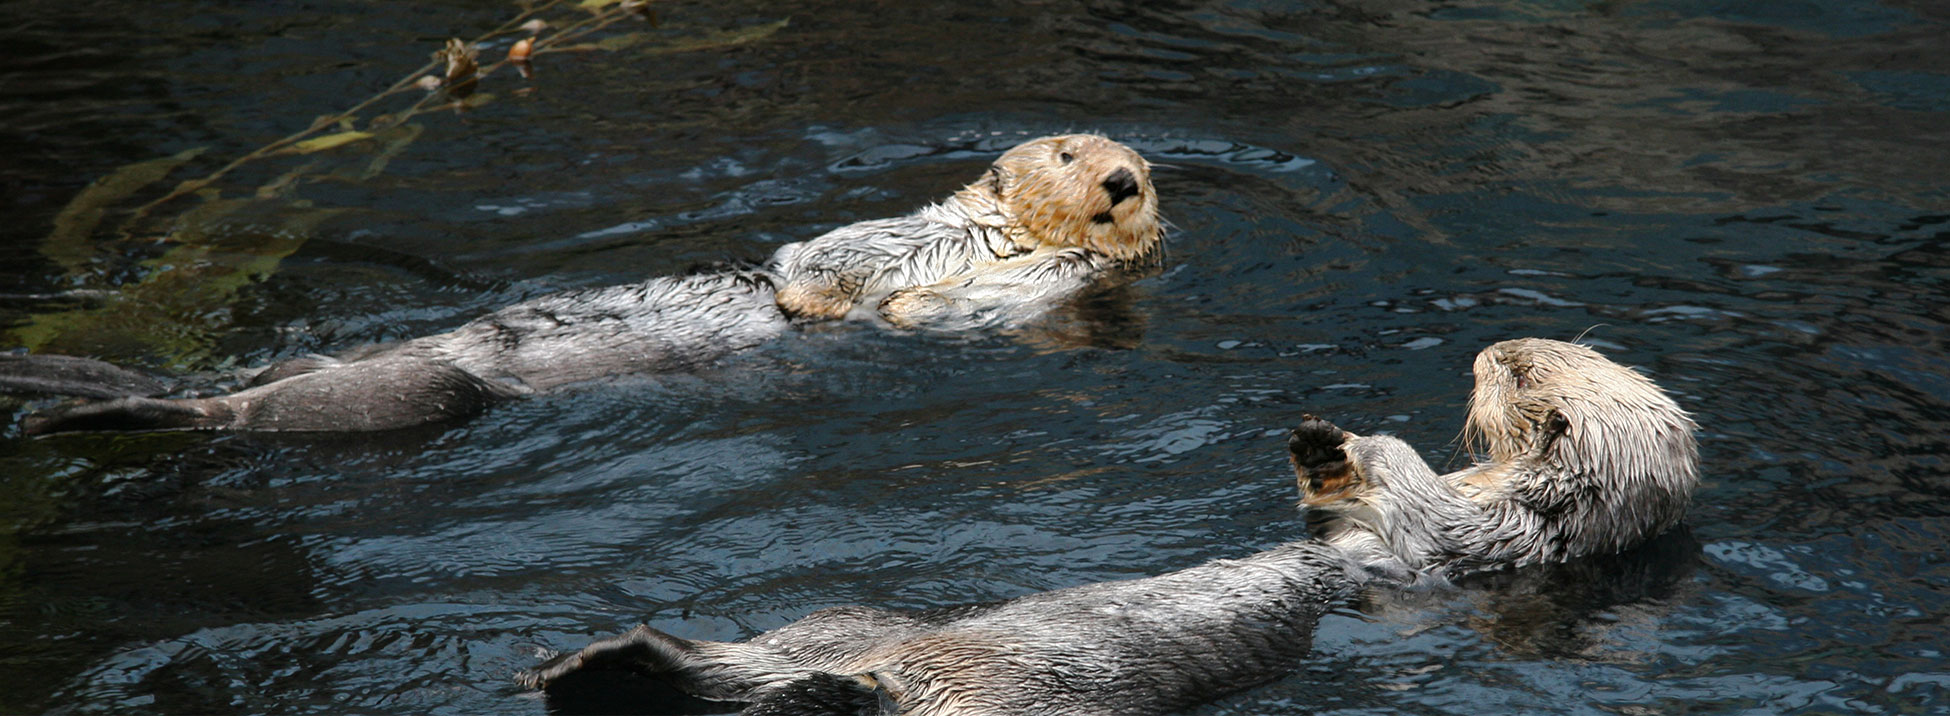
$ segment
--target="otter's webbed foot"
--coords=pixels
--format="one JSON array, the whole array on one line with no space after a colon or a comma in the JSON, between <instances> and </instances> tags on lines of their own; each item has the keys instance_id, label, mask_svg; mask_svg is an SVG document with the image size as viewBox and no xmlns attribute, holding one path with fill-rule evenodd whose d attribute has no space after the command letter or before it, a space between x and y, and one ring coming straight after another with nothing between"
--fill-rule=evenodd
<instances>
[{"instance_id":1,"label":"otter's webbed foot","mask_svg":"<svg viewBox=\"0 0 1950 716\"><path fill-rule=\"evenodd\" d=\"M1324 420L1310 414L1304 416L1301 424L1290 432L1288 440L1289 458L1295 469L1303 503L1312 506L1322 506L1350 496L1359 483L1359 478L1343 446L1352 435Z\"/></svg>"},{"instance_id":2,"label":"otter's webbed foot","mask_svg":"<svg viewBox=\"0 0 1950 716\"><path fill-rule=\"evenodd\" d=\"M570 673L585 670L625 670L648 676L667 674L682 670L690 660L693 648L689 642L644 625L640 625L624 634L595 642L578 651L560 654L535 667L518 671L514 679L525 688L546 689L557 680Z\"/></svg>"},{"instance_id":3,"label":"otter's webbed foot","mask_svg":"<svg viewBox=\"0 0 1950 716\"><path fill-rule=\"evenodd\" d=\"M1341 446L1349 435L1331 423L1312 414L1304 414L1301 425L1292 429L1288 438L1288 449L1292 460L1297 469L1329 468L1333 462L1345 462L1347 456Z\"/></svg>"}]
</instances>

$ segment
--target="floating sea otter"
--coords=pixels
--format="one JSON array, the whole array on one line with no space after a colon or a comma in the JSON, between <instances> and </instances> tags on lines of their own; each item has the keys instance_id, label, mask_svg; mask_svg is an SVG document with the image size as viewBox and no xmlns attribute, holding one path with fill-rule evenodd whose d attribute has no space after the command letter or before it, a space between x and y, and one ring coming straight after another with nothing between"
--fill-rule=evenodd
<instances>
[{"instance_id":1,"label":"floating sea otter","mask_svg":"<svg viewBox=\"0 0 1950 716\"><path fill-rule=\"evenodd\" d=\"M1467 430L1487 446L1489 461L1449 475L1438 475L1397 438L1353 436L1309 415L1288 443L1318 539L1150 578L1085 585L990 604L905 612L851 606L824 610L738 644L685 640L643 625L518 674L523 685L544 689L572 671L619 668L658 678L698 698L748 703L745 714L1070 715L1162 714L1276 678L1293 668L1308 649L1316 619L1363 585L1451 577L1503 565L1558 561L1619 550L1654 536L1679 520L1696 482L1694 424L1653 382L1581 346L1537 338L1498 343L1478 355Z\"/></svg>"},{"instance_id":2,"label":"floating sea otter","mask_svg":"<svg viewBox=\"0 0 1950 716\"><path fill-rule=\"evenodd\" d=\"M273 364L234 394L195 399L118 398L55 409L24 421L27 433L81 430L215 429L282 431L382 431L472 414L499 400L609 375L684 369L763 343L800 321L826 320L869 310L894 325L951 329L1022 321L1107 276L1157 260L1163 235L1147 161L1123 144L1092 134L1037 138L1009 150L979 179L943 202L907 216L848 225L811 240L784 246L762 267L712 269L630 285L566 292L511 306L444 334ZM0 363L0 386L102 398L103 385L75 379L75 367L31 357ZM25 375L40 367L53 376Z\"/></svg>"}]
</instances>

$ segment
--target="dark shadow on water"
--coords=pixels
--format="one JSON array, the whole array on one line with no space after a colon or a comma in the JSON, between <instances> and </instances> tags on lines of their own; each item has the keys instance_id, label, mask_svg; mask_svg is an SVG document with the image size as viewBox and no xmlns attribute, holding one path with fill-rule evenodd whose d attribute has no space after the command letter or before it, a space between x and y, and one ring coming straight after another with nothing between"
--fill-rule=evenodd
<instances>
[{"instance_id":1,"label":"dark shadow on water","mask_svg":"<svg viewBox=\"0 0 1950 716\"><path fill-rule=\"evenodd\" d=\"M1603 629L1622 620L1620 609L1664 611L1684 587L1701 562L1702 545L1684 524L1632 550L1573 561L1481 575L1464 580L1460 585L1472 593L1483 612L1469 620L1470 627L1512 654L1575 659L1605 646Z\"/></svg>"},{"instance_id":2,"label":"dark shadow on water","mask_svg":"<svg viewBox=\"0 0 1950 716\"><path fill-rule=\"evenodd\" d=\"M625 714L649 716L669 716L734 713L740 709L741 704L709 701L691 697L662 682L620 671L582 671L569 674L556 682L546 691L546 700L550 713L565 715Z\"/></svg>"},{"instance_id":3,"label":"dark shadow on water","mask_svg":"<svg viewBox=\"0 0 1950 716\"><path fill-rule=\"evenodd\" d=\"M326 462L342 458L356 458L370 460L375 456L391 455L407 459L433 448L455 429L479 418L479 414L469 417L383 431L357 432L240 433L241 439L248 444L266 448L279 448L299 451L313 459ZM491 406L485 412L490 412L504 406Z\"/></svg>"},{"instance_id":4,"label":"dark shadow on water","mask_svg":"<svg viewBox=\"0 0 1950 716\"><path fill-rule=\"evenodd\" d=\"M1048 314L1021 329L1019 336L1026 343L1039 349L1058 350L1093 348L1116 350L1131 350L1141 345L1148 325L1147 314L1137 307L1144 291L1128 283L1103 288L1059 305Z\"/></svg>"}]
</instances>

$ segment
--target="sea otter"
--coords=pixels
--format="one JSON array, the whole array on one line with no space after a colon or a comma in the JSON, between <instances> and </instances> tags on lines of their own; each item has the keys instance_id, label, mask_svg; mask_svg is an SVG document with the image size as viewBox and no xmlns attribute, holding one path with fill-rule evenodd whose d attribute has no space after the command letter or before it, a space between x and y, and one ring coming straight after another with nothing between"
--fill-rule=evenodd
<instances>
[{"instance_id":1,"label":"sea otter","mask_svg":"<svg viewBox=\"0 0 1950 716\"><path fill-rule=\"evenodd\" d=\"M1465 441L1485 451L1488 460L1456 472L1438 476L1404 441L1388 436L1355 436L1311 416L1290 434L1289 449L1316 536L1347 551L1368 567L1407 573L1461 574L1487 566L1534 564L1620 551L1667 530L1682 518L1698 481L1694 421L1651 380L1582 345L1531 338L1500 342L1479 353L1473 365L1475 385L1464 430Z\"/></svg>"},{"instance_id":2,"label":"sea otter","mask_svg":"<svg viewBox=\"0 0 1950 716\"><path fill-rule=\"evenodd\" d=\"M504 308L445 334L354 350L334 357L313 356L272 364L236 393L206 398L156 399L129 392L118 398L63 407L27 417L23 428L31 434L78 430L218 429L273 431L363 431L391 429L471 415L498 401L608 375L683 370L767 342L796 323L841 318L861 308L897 326L952 329L1023 321L1101 279L1139 268L1159 257L1163 231L1148 163L1130 148L1099 135L1067 135L1037 138L1006 151L982 177L945 201L904 217L855 223L804 242L784 245L763 265L710 268L636 284L565 292ZM72 366L28 358L0 363L0 389L25 386L44 392L102 397L104 386L76 381ZM55 377L20 376L41 364Z\"/></svg>"},{"instance_id":3,"label":"sea otter","mask_svg":"<svg viewBox=\"0 0 1950 716\"><path fill-rule=\"evenodd\" d=\"M1365 587L1400 586L1502 566L1562 560L1621 549L1656 535L1679 520L1697 478L1692 422L1670 398L1647 379L1579 345L1527 338L1495 344L1478 356L1467 430L1488 446L1488 461L1442 477L1394 437L1354 437L1310 415L1289 437L1289 451L1306 505L1321 512L1315 538L1155 577L1084 585L990 604L907 612L851 606L824 610L737 644L687 640L644 626L549 660L516 676L525 687L546 688L571 671L620 668L662 680L698 698L748 703L745 714L902 714L911 716L1132 715L1169 712L1278 677L1299 664L1319 616Z\"/></svg>"},{"instance_id":4,"label":"sea otter","mask_svg":"<svg viewBox=\"0 0 1950 716\"><path fill-rule=\"evenodd\" d=\"M806 242L783 246L767 266L779 278L778 305L794 318L837 318L867 306L891 323L912 326L945 321L991 323L1073 293L1093 279L1112 272L1142 267L1158 258L1162 234L1147 161L1131 149L1099 135L1069 135L1034 140L1007 152L978 180L944 202L907 217L858 223Z\"/></svg>"}]
</instances>

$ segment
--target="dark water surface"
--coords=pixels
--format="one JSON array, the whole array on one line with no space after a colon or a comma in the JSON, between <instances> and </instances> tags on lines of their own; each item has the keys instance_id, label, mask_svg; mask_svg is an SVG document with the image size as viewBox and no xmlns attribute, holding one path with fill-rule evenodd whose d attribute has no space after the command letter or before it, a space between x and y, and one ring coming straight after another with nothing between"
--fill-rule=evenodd
<instances>
[{"instance_id":1,"label":"dark water surface","mask_svg":"<svg viewBox=\"0 0 1950 716\"><path fill-rule=\"evenodd\" d=\"M1950 437L1950 10L1940 3L1852 0L1581 2L667 2L661 29L619 25L591 39L649 33L617 51L543 57L531 82L503 70L480 83L492 102L344 149L256 162L121 234L123 210L377 91L423 61L444 37L480 35L515 13L499 2L11 2L0 5L1 349L30 345L168 371L205 390L246 364L437 332L504 304L563 288L625 282L727 257L755 257L853 220L903 214L972 180L1002 148L1052 131L1101 130L1149 156L1174 234L1166 271L1012 335L928 338L842 325L806 332L698 375L626 379L500 408L467 423L378 436L145 435L20 439L15 404L0 443L0 712L343 713L544 713L549 704L509 681L542 647L571 648L642 621L685 636L733 640L838 603L931 607L1168 571L1300 536L1280 434L1308 410L1360 431L1393 431L1453 467L1472 354L1509 336L1579 337L1657 377L1701 422L1705 481L1687 531L1629 555L1487 578L1463 591L1333 616L1293 677L1230 697L1196 713L1912 713L1950 710ZM209 149L65 242L56 215L98 176L202 146ZM754 33L746 44L673 52L729 33Z\"/></svg>"}]
</instances>

